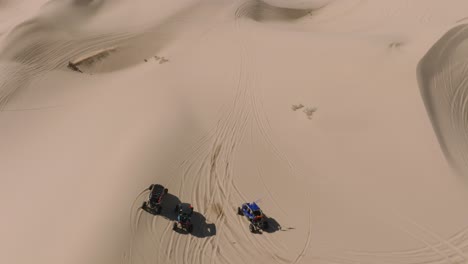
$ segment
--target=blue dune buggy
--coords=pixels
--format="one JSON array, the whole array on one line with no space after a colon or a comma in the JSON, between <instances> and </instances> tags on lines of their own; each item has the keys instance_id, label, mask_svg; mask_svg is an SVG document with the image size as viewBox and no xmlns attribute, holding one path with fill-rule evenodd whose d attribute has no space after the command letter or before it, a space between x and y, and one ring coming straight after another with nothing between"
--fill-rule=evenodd
<instances>
[{"instance_id":1,"label":"blue dune buggy","mask_svg":"<svg viewBox=\"0 0 468 264\"><path fill-rule=\"evenodd\" d=\"M266 230L268 227L267 217L265 215L258 205L254 202L250 203L245 203L240 207L238 207L238 214L241 215L245 216L249 221L250 222L249 229L252 233L261 232L262 230Z\"/></svg>"},{"instance_id":2,"label":"blue dune buggy","mask_svg":"<svg viewBox=\"0 0 468 264\"><path fill-rule=\"evenodd\" d=\"M148 189L150 190L148 201L143 202L142 207L142 209L149 212L153 214L160 214L162 210L162 208L161 203L164 197L168 192L168 189L163 186L159 184L151 184Z\"/></svg>"}]
</instances>

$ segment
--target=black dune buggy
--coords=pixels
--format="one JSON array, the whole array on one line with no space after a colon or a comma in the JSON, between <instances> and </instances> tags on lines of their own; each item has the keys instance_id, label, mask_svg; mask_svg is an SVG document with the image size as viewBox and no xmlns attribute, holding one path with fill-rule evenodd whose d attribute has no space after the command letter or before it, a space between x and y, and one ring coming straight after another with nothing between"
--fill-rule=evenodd
<instances>
[{"instance_id":1,"label":"black dune buggy","mask_svg":"<svg viewBox=\"0 0 468 264\"><path fill-rule=\"evenodd\" d=\"M149 194L148 201L143 202L142 207L144 210L154 214L160 214L162 210L161 202L162 202L164 196L168 193L168 189L163 186L159 184L153 184L149 186L150 193Z\"/></svg>"},{"instance_id":2,"label":"black dune buggy","mask_svg":"<svg viewBox=\"0 0 468 264\"><path fill-rule=\"evenodd\" d=\"M192 205L188 203L181 203L177 205L176 206L174 210L177 214L177 218L173 225L173 230L183 229L184 230L190 233L192 233L193 230L193 226L191 221L191 217L193 213L193 209L194 210Z\"/></svg>"}]
</instances>

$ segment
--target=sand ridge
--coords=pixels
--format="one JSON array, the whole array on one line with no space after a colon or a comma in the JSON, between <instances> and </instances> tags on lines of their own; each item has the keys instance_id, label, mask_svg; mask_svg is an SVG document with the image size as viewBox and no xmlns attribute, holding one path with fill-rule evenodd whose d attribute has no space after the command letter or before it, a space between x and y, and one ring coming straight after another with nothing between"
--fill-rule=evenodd
<instances>
[{"instance_id":1,"label":"sand ridge","mask_svg":"<svg viewBox=\"0 0 468 264\"><path fill-rule=\"evenodd\" d=\"M465 125L466 121L466 103L465 66L464 57L466 52L463 48L463 44L466 38L466 25L461 24L455 27L445 34L428 52L421 60L418 66L418 79L425 104L442 148L449 162L464 175L466 170L466 155L465 151L466 131Z\"/></svg>"}]
</instances>

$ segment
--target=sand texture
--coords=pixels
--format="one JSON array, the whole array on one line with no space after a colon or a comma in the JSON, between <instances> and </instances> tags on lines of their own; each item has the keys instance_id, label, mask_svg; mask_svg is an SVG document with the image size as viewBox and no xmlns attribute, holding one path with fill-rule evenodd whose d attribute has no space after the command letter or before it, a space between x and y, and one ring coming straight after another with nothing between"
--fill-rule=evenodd
<instances>
[{"instance_id":1,"label":"sand texture","mask_svg":"<svg viewBox=\"0 0 468 264\"><path fill-rule=\"evenodd\" d=\"M170 0L0 0L0 263L29 264L238 264L242 263L321 264L468 264L468 1L456 0L288 0ZM256 201L268 218L269 228L260 234L251 234L247 219L237 214L238 205ZM174 206L182 201L194 205L193 233L171 230L176 217ZM159 216L141 209L141 205L148 197L150 184L159 183L169 189Z\"/></svg>"}]
</instances>

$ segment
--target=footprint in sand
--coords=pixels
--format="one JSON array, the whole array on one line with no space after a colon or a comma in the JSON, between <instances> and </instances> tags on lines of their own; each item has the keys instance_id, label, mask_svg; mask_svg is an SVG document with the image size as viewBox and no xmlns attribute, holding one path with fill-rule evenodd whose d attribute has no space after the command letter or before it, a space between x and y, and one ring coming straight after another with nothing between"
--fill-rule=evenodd
<instances>
[{"instance_id":1,"label":"footprint in sand","mask_svg":"<svg viewBox=\"0 0 468 264\"><path fill-rule=\"evenodd\" d=\"M303 111L306 115L308 119L312 119L313 112L314 114L317 110L317 108L315 107L308 107L303 110Z\"/></svg>"},{"instance_id":2,"label":"footprint in sand","mask_svg":"<svg viewBox=\"0 0 468 264\"><path fill-rule=\"evenodd\" d=\"M402 42L395 41L397 42L393 42L388 45L389 48L393 48L395 49L399 48L405 44Z\"/></svg>"},{"instance_id":3,"label":"footprint in sand","mask_svg":"<svg viewBox=\"0 0 468 264\"><path fill-rule=\"evenodd\" d=\"M309 107L303 108L306 107L302 104L297 104L299 105L292 105L291 108L294 111L296 111L300 109L304 108L303 111L306 115L308 119L312 119L313 113L317 111L317 107Z\"/></svg>"},{"instance_id":4,"label":"footprint in sand","mask_svg":"<svg viewBox=\"0 0 468 264\"><path fill-rule=\"evenodd\" d=\"M304 107L304 105L302 104L298 104L300 105L292 105L291 108L294 112L295 111Z\"/></svg>"},{"instance_id":5,"label":"footprint in sand","mask_svg":"<svg viewBox=\"0 0 468 264\"><path fill-rule=\"evenodd\" d=\"M161 64L165 63L169 61L170 60L164 57L156 56L154 56L154 60L157 61L159 61L159 64ZM144 59L145 62L147 62L150 60L148 59Z\"/></svg>"}]
</instances>

